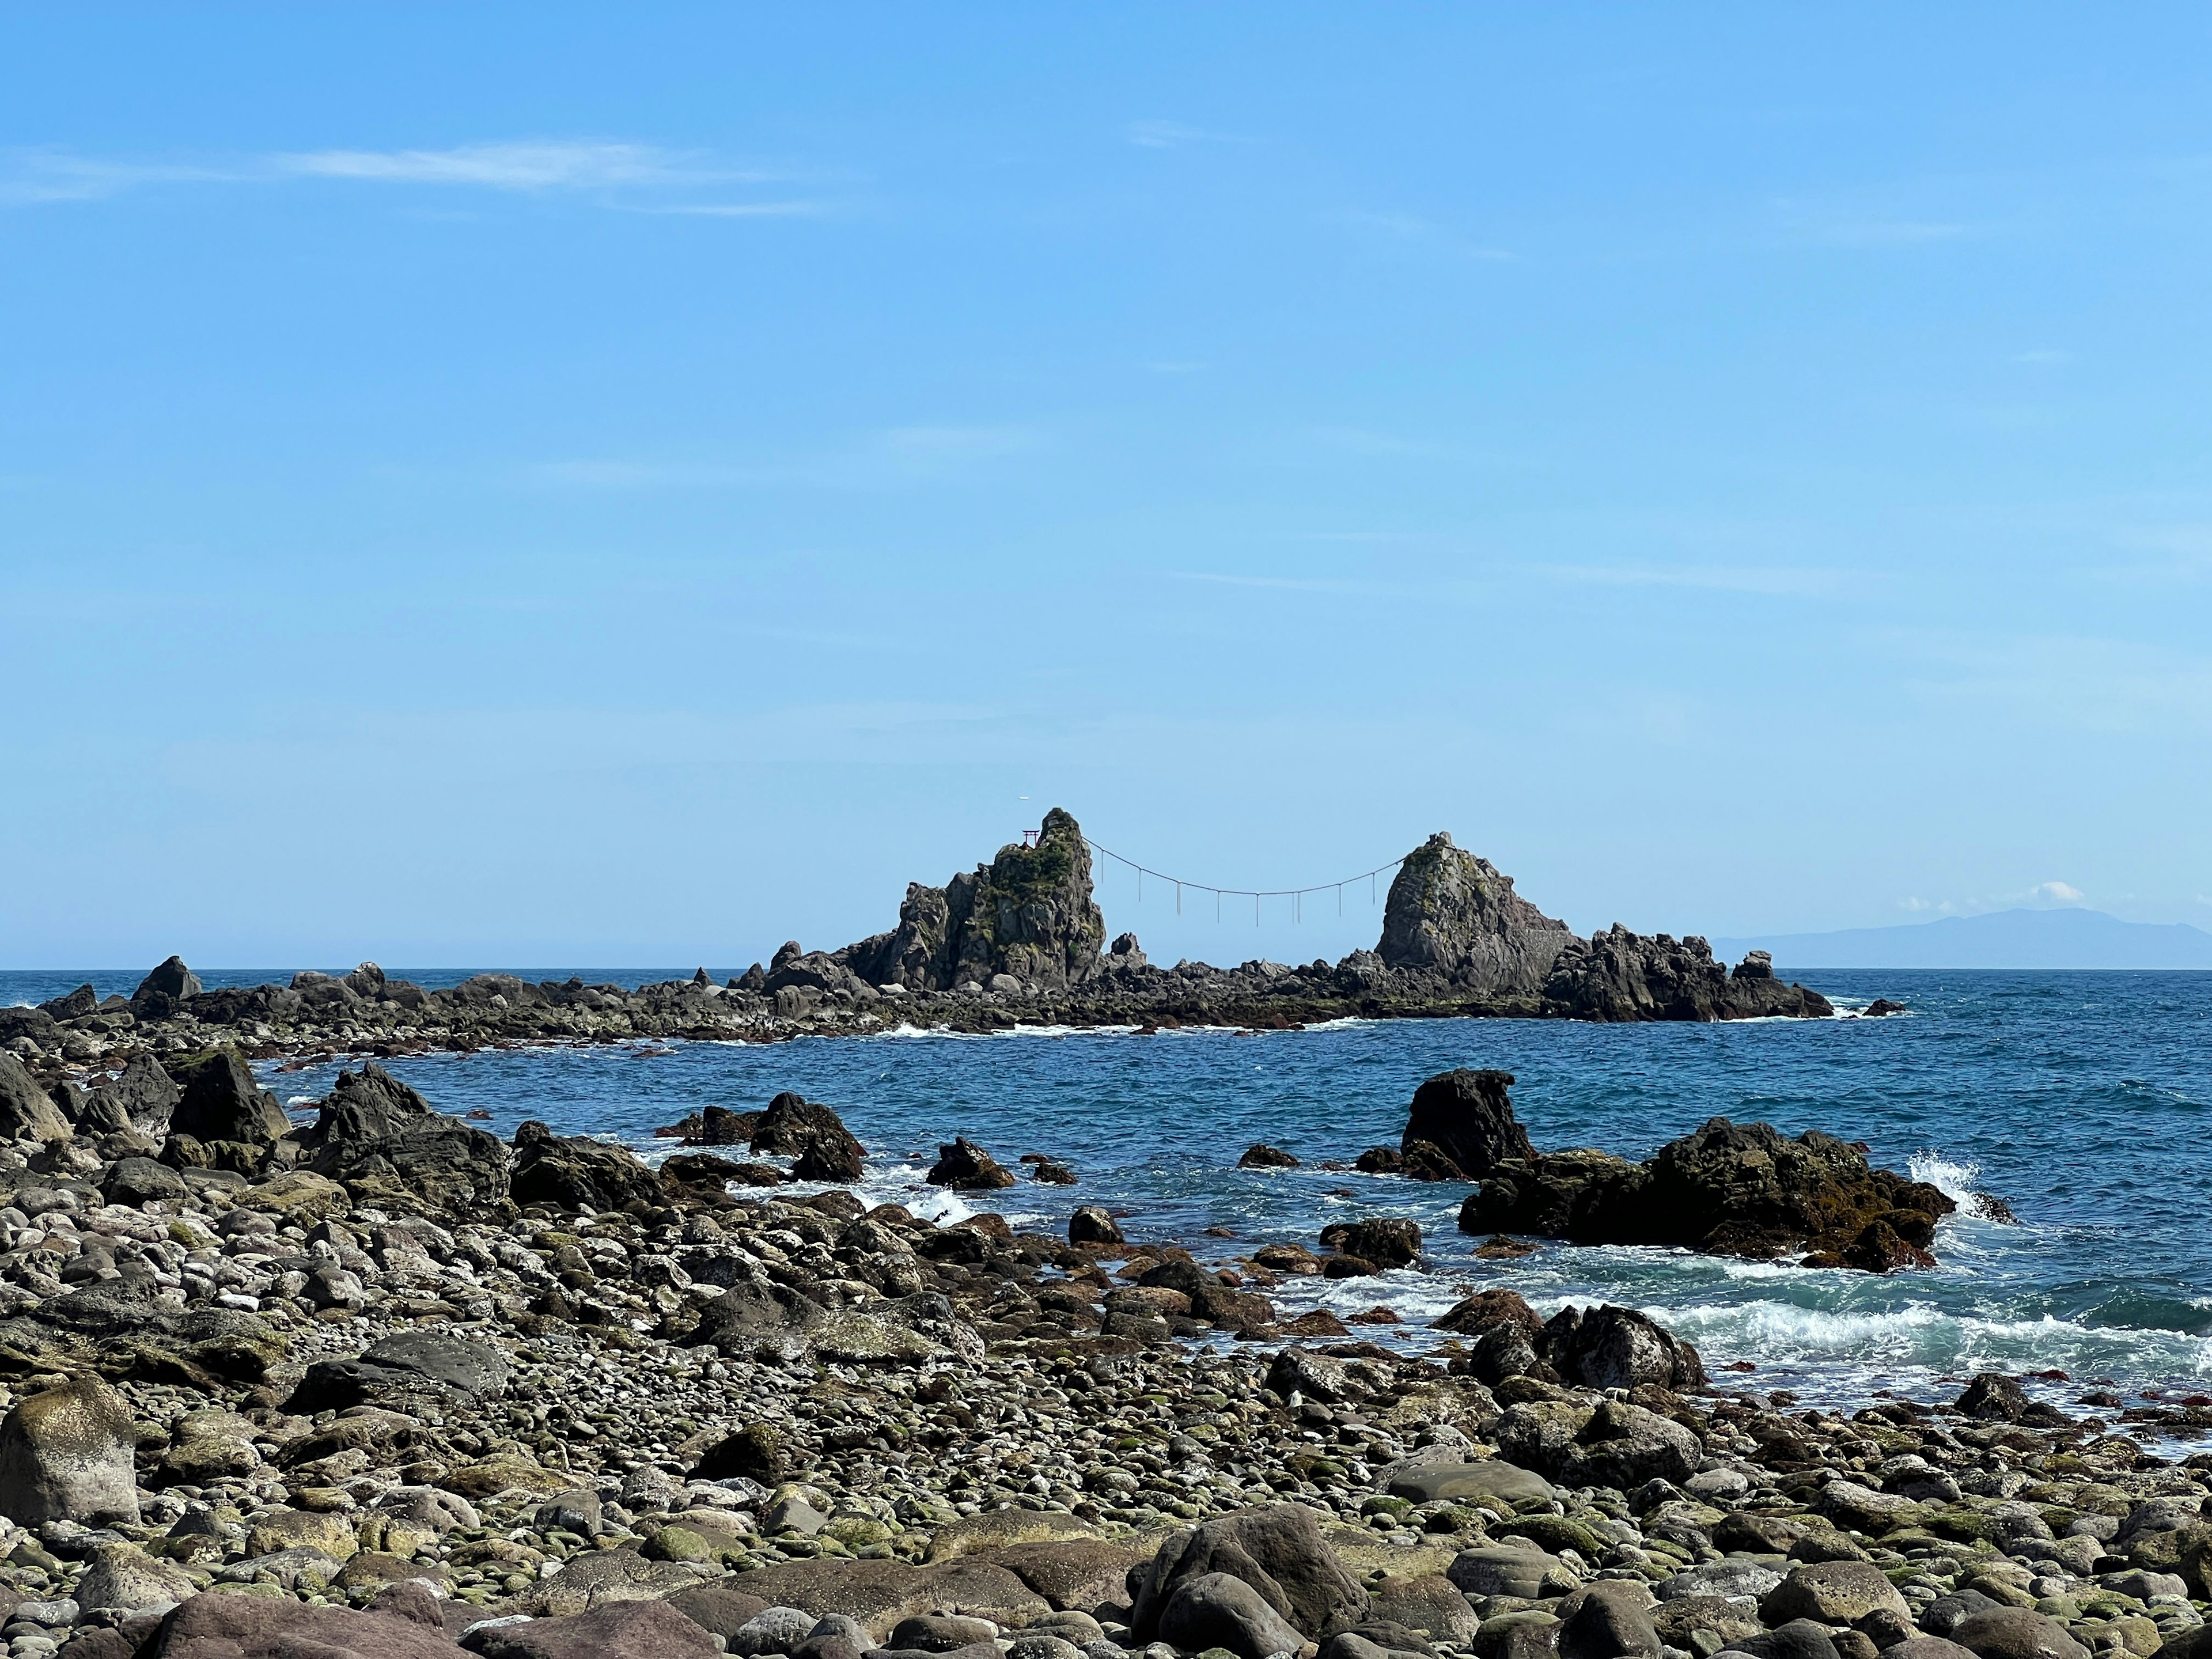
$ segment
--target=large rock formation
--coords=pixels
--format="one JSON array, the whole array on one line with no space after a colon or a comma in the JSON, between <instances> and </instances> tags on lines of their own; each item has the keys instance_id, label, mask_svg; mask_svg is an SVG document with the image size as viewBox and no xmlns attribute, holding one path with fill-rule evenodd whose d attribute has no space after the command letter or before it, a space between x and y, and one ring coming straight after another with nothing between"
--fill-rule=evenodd
<instances>
[{"instance_id":1,"label":"large rock formation","mask_svg":"<svg viewBox=\"0 0 2212 1659\"><path fill-rule=\"evenodd\" d=\"M1870 1164L1863 1149L1814 1130L1790 1140L1764 1122L1740 1126L1717 1116L1691 1134L1666 1144L1649 1163L1638 1164L1588 1148L1499 1163L1462 1207L1458 1224L1464 1232L1532 1234L1582 1243L1671 1246L1758 1260L1805 1251L1807 1265L1883 1270L1934 1263L1928 1251L1936 1221L1956 1206L1934 1186Z\"/></svg>"},{"instance_id":2,"label":"large rock formation","mask_svg":"<svg viewBox=\"0 0 2212 1659\"><path fill-rule=\"evenodd\" d=\"M1705 939L1693 936L1677 941L1667 934L1640 936L1617 924L1586 940L1573 939L1553 964L1541 988L1547 1012L1570 1018L1608 1022L1727 1019L1775 1016L1826 1017L1834 1012L1832 1005L1818 993L1773 978L1769 954L1753 951L1731 973L1714 959Z\"/></svg>"},{"instance_id":3,"label":"large rock formation","mask_svg":"<svg viewBox=\"0 0 2212 1659\"><path fill-rule=\"evenodd\" d=\"M1819 1018L1834 1011L1819 994L1775 980L1765 953L1753 953L1732 975L1713 958L1705 939L1636 934L1618 925L1586 940L1515 892L1512 879L1439 832L1406 858L1392 884L1376 954L1382 966L1418 981L1428 975L1482 1003L1522 1006L1547 1015L1609 1022L1727 1019L1778 1015Z\"/></svg>"},{"instance_id":4,"label":"large rock formation","mask_svg":"<svg viewBox=\"0 0 2212 1659\"><path fill-rule=\"evenodd\" d=\"M1534 1158L1534 1150L1524 1129L1516 1122L1507 1091L1516 1079L1509 1072L1462 1068L1426 1079L1414 1093L1401 1146L1410 1172L1422 1178L1482 1178L1502 1159ZM1437 1157L1419 1158L1416 1150L1425 1145Z\"/></svg>"},{"instance_id":5,"label":"large rock formation","mask_svg":"<svg viewBox=\"0 0 2212 1659\"><path fill-rule=\"evenodd\" d=\"M990 865L955 877L942 889L910 884L896 928L836 951L832 959L872 985L898 985L910 990L948 991L967 982L987 988L1001 973L1033 987L1060 988L1085 983L1103 970L1101 951L1106 938L1103 915L1093 898L1090 849L1074 817L1056 807L1046 814L1036 846L1006 845Z\"/></svg>"},{"instance_id":6,"label":"large rock formation","mask_svg":"<svg viewBox=\"0 0 2212 1659\"><path fill-rule=\"evenodd\" d=\"M1533 996L1541 989L1555 959L1576 938L1566 924L1547 916L1513 890L1513 882L1486 860L1457 848L1448 833L1439 831L1404 860L1389 889L1378 954L1388 967L1437 971L1481 997Z\"/></svg>"}]
</instances>

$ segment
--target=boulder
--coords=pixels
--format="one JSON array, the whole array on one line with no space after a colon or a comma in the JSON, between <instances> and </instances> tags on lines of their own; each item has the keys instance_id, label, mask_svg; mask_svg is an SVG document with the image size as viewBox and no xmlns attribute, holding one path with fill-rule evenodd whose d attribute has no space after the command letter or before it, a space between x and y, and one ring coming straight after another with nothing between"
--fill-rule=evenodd
<instances>
[{"instance_id":1,"label":"boulder","mask_svg":"<svg viewBox=\"0 0 2212 1659\"><path fill-rule=\"evenodd\" d=\"M1087 1612L1121 1597L1129 1571L1147 1559L1140 1553L1096 1538L1060 1538L1018 1542L988 1550L980 1559L1008 1570L1057 1611L1077 1610Z\"/></svg>"},{"instance_id":2,"label":"boulder","mask_svg":"<svg viewBox=\"0 0 2212 1659\"><path fill-rule=\"evenodd\" d=\"M1513 890L1513 883L1486 860L1456 848L1448 833L1438 832L1404 860L1389 888L1378 953L1389 968L1433 972L1486 1000L1530 1000L1543 988L1555 959L1576 938L1565 923L1547 917Z\"/></svg>"},{"instance_id":3,"label":"boulder","mask_svg":"<svg viewBox=\"0 0 2212 1659\"><path fill-rule=\"evenodd\" d=\"M1704 1459L1704 1448L1692 1430L1640 1407L1608 1398L1595 1409L1567 1401L1524 1402L1508 1407L1495 1433L1504 1456L1568 1486L1608 1486L1627 1492L1655 1478L1680 1483L1693 1474Z\"/></svg>"},{"instance_id":4,"label":"boulder","mask_svg":"<svg viewBox=\"0 0 2212 1659\"><path fill-rule=\"evenodd\" d=\"M1162 1618L1182 1581L1222 1574L1242 1580L1297 1631L1312 1638L1356 1621L1367 1609L1367 1592L1329 1550L1320 1532L1315 1511L1285 1502L1206 1521L1193 1531L1171 1534L1137 1577L1129 1625L1141 1641L1160 1637Z\"/></svg>"},{"instance_id":5,"label":"boulder","mask_svg":"<svg viewBox=\"0 0 2212 1659\"><path fill-rule=\"evenodd\" d=\"M460 1659L465 1652L445 1634L400 1613L358 1612L334 1606L309 1607L290 1597L203 1592L186 1600L166 1615L153 1638L138 1650L139 1659Z\"/></svg>"},{"instance_id":6,"label":"boulder","mask_svg":"<svg viewBox=\"0 0 2212 1659\"><path fill-rule=\"evenodd\" d=\"M182 1200L190 1191L183 1177L173 1170L149 1158L134 1156L121 1158L101 1171L99 1188L107 1203L137 1208L154 1200Z\"/></svg>"},{"instance_id":7,"label":"boulder","mask_svg":"<svg viewBox=\"0 0 2212 1659\"><path fill-rule=\"evenodd\" d=\"M313 1172L342 1183L355 1199L385 1207L476 1216L501 1209L510 1198L510 1160L507 1148L491 1133L434 1111L420 1094L372 1063L358 1073L341 1072L306 1137Z\"/></svg>"},{"instance_id":8,"label":"boulder","mask_svg":"<svg viewBox=\"0 0 2212 1659\"><path fill-rule=\"evenodd\" d=\"M1637 1310L1607 1304L1584 1310L1565 1308L1543 1327L1536 1348L1563 1382L1600 1389L1631 1389L1648 1383L1679 1392L1702 1388L1707 1381L1697 1351Z\"/></svg>"},{"instance_id":9,"label":"boulder","mask_svg":"<svg viewBox=\"0 0 2212 1659\"><path fill-rule=\"evenodd\" d=\"M158 1143L169 1134L173 1110L182 1094L173 1079L150 1054L141 1054L131 1059L118 1079L95 1091L95 1097L102 1102L104 1110L125 1119L134 1130Z\"/></svg>"},{"instance_id":10,"label":"boulder","mask_svg":"<svg viewBox=\"0 0 2212 1659\"><path fill-rule=\"evenodd\" d=\"M940 1146L938 1161L925 1176L928 1183L958 1190L992 1190L1014 1186L1016 1177L998 1163L988 1152L963 1135L951 1143Z\"/></svg>"},{"instance_id":11,"label":"boulder","mask_svg":"<svg viewBox=\"0 0 2212 1659\"><path fill-rule=\"evenodd\" d=\"M732 1352L765 1341L793 1336L822 1325L828 1318L828 1310L798 1291L779 1283L741 1280L705 1305L690 1340L695 1344L710 1344Z\"/></svg>"},{"instance_id":12,"label":"boulder","mask_svg":"<svg viewBox=\"0 0 2212 1659\"><path fill-rule=\"evenodd\" d=\"M1446 1577L1471 1601L1487 1596L1505 1596L1528 1601L1567 1593L1576 1587L1576 1575L1558 1558L1539 1549L1492 1546L1462 1550L1447 1568Z\"/></svg>"},{"instance_id":13,"label":"boulder","mask_svg":"<svg viewBox=\"0 0 2212 1659\"><path fill-rule=\"evenodd\" d=\"M1948 1639L1974 1653L1980 1659L2087 1659L2087 1650L2055 1620L2029 1608L2006 1607L1973 1613L1953 1628Z\"/></svg>"},{"instance_id":14,"label":"boulder","mask_svg":"<svg viewBox=\"0 0 2212 1659\"><path fill-rule=\"evenodd\" d=\"M1419 1259L1422 1238L1418 1224L1403 1218L1373 1218L1350 1224L1338 1224L1325 1229L1319 1238L1322 1245L1386 1269L1408 1266Z\"/></svg>"},{"instance_id":15,"label":"boulder","mask_svg":"<svg viewBox=\"0 0 2212 1659\"><path fill-rule=\"evenodd\" d=\"M1414 1461L1395 1465L1384 1474L1385 1490L1391 1495L1419 1504L1449 1500L1508 1511L1548 1504L1559 1495L1551 1483L1532 1470L1498 1459L1484 1459L1474 1462L1451 1460Z\"/></svg>"},{"instance_id":16,"label":"boulder","mask_svg":"<svg viewBox=\"0 0 2212 1659\"><path fill-rule=\"evenodd\" d=\"M723 1650L706 1628L668 1601L646 1599L615 1601L572 1615L489 1626L469 1638L468 1647L483 1659L708 1659Z\"/></svg>"},{"instance_id":17,"label":"boulder","mask_svg":"<svg viewBox=\"0 0 2212 1659\"><path fill-rule=\"evenodd\" d=\"M1876 1613L1889 1613L1909 1626L1911 1620L1911 1607L1881 1568L1868 1561L1838 1560L1796 1565L1760 1601L1760 1615L1770 1626L1777 1626L1802 1618L1825 1624L1858 1626Z\"/></svg>"},{"instance_id":18,"label":"boulder","mask_svg":"<svg viewBox=\"0 0 2212 1659\"><path fill-rule=\"evenodd\" d=\"M45 1089L40 1086L15 1054L0 1049L0 1138L40 1141L67 1140L72 1133L70 1125Z\"/></svg>"},{"instance_id":19,"label":"boulder","mask_svg":"<svg viewBox=\"0 0 2212 1659\"><path fill-rule=\"evenodd\" d=\"M1300 1168L1300 1160L1291 1154L1263 1143L1255 1143L1240 1157L1237 1167L1242 1169L1265 1170Z\"/></svg>"},{"instance_id":20,"label":"boulder","mask_svg":"<svg viewBox=\"0 0 2212 1659\"><path fill-rule=\"evenodd\" d=\"M73 1595L84 1610L112 1609L129 1614L162 1613L194 1595L198 1587L189 1574L172 1562L161 1559L131 1544L103 1544L94 1549L87 1571L78 1582Z\"/></svg>"},{"instance_id":21,"label":"boulder","mask_svg":"<svg viewBox=\"0 0 2212 1659\"><path fill-rule=\"evenodd\" d=\"M1409 1173L1419 1178L1482 1179L1501 1159L1532 1159L1535 1152L1515 1116L1507 1091L1516 1079L1510 1072L1461 1068L1430 1078L1415 1091L1401 1147ZM1425 1144L1441 1154L1443 1164L1415 1149Z\"/></svg>"},{"instance_id":22,"label":"boulder","mask_svg":"<svg viewBox=\"0 0 2212 1659\"><path fill-rule=\"evenodd\" d=\"M397 1331L352 1357L318 1361L307 1370L288 1408L305 1414L367 1405L413 1413L498 1399L507 1393L513 1369L497 1351L475 1339L431 1328Z\"/></svg>"},{"instance_id":23,"label":"boulder","mask_svg":"<svg viewBox=\"0 0 2212 1659\"><path fill-rule=\"evenodd\" d=\"M1408 1575L1389 1573L1369 1582L1369 1620L1391 1623L1413 1631L1434 1641L1447 1642L1463 1647L1470 1644L1481 1622L1464 1595L1442 1574Z\"/></svg>"},{"instance_id":24,"label":"boulder","mask_svg":"<svg viewBox=\"0 0 2212 1659\"><path fill-rule=\"evenodd\" d=\"M1110 1212L1099 1206L1082 1206L1073 1213L1068 1226L1068 1238L1072 1244L1118 1244L1124 1242L1124 1235Z\"/></svg>"},{"instance_id":25,"label":"boulder","mask_svg":"<svg viewBox=\"0 0 2212 1659\"><path fill-rule=\"evenodd\" d=\"M751 1152L793 1157L794 1177L801 1181L848 1182L860 1180L865 1173L865 1149L831 1108L806 1101L796 1093L787 1091L775 1097L753 1130L749 1146Z\"/></svg>"},{"instance_id":26,"label":"boulder","mask_svg":"<svg viewBox=\"0 0 2212 1659\"><path fill-rule=\"evenodd\" d=\"M130 999L130 1011L137 1018L165 1018L175 1012L184 999L199 994L204 988L179 957L173 954L144 977Z\"/></svg>"},{"instance_id":27,"label":"boulder","mask_svg":"<svg viewBox=\"0 0 2212 1659\"><path fill-rule=\"evenodd\" d=\"M33 1528L51 1519L96 1524L106 1519L137 1522L139 1517L134 1457L137 1435L130 1407L121 1395L96 1377L88 1375L21 1398L0 1425L0 1516Z\"/></svg>"},{"instance_id":28,"label":"boulder","mask_svg":"<svg viewBox=\"0 0 2212 1659\"><path fill-rule=\"evenodd\" d=\"M1200 1653L1212 1649L1224 1649L1243 1659L1270 1659L1270 1656L1297 1653L1304 1638L1260 1590L1241 1578L1222 1571L1209 1571L1177 1579L1157 1620L1157 1638L1186 1653Z\"/></svg>"},{"instance_id":29,"label":"boulder","mask_svg":"<svg viewBox=\"0 0 2212 1659\"><path fill-rule=\"evenodd\" d=\"M1658 1659L1663 1644L1650 1612L1650 1598L1642 1585L1611 1579L1572 1592L1562 1600L1555 1612L1560 1622L1556 1638L1558 1659Z\"/></svg>"},{"instance_id":30,"label":"boulder","mask_svg":"<svg viewBox=\"0 0 2212 1659\"><path fill-rule=\"evenodd\" d=\"M173 1070L182 1092L171 1114L170 1134L191 1137L202 1142L228 1142L251 1146L267 1146L284 1136L291 1127L274 1094L258 1086L246 1063L234 1049L212 1050L183 1061Z\"/></svg>"},{"instance_id":31,"label":"boulder","mask_svg":"<svg viewBox=\"0 0 2212 1659\"><path fill-rule=\"evenodd\" d=\"M1815 1130L1790 1139L1763 1122L1740 1126L1716 1117L1691 1134L1669 1142L1646 1164L1632 1164L1601 1152L1577 1151L1501 1162L1462 1207L1458 1224L1463 1233L1527 1233L1587 1243L1669 1246L1759 1260L1806 1250L1808 1265L1857 1266L1846 1254L1875 1219L1920 1249L1932 1240L1936 1221L1956 1206L1934 1186L1869 1164L1864 1151Z\"/></svg>"},{"instance_id":32,"label":"boulder","mask_svg":"<svg viewBox=\"0 0 2212 1659\"><path fill-rule=\"evenodd\" d=\"M726 1642L749 1621L767 1610L767 1604L758 1596L749 1595L726 1581L703 1583L669 1593L663 1600L710 1634L722 1637Z\"/></svg>"},{"instance_id":33,"label":"boulder","mask_svg":"<svg viewBox=\"0 0 2212 1659\"><path fill-rule=\"evenodd\" d=\"M515 1134L510 1196L516 1206L542 1205L560 1212L624 1210L633 1206L658 1207L666 1201L669 1192L656 1173L623 1149L586 1137L559 1137L540 1121L532 1120L520 1125Z\"/></svg>"}]
</instances>

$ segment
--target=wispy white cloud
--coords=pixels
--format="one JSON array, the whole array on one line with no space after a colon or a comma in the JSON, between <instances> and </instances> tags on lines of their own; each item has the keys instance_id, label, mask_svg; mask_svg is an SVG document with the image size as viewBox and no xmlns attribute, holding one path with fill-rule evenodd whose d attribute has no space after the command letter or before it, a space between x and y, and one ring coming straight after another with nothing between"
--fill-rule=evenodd
<instances>
[{"instance_id":1,"label":"wispy white cloud","mask_svg":"<svg viewBox=\"0 0 2212 1659\"><path fill-rule=\"evenodd\" d=\"M1123 130L1126 142L1140 148L1167 149L1210 143L1244 144L1252 142L1248 137L1206 130L1176 121L1163 119L1150 119L1130 122Z\"/></svg>"},{"instance_id":2,"label":"wispy white cloud","mask_svg":"<svg viewBox=\"0 0 2212 1659\"><path fill-rule=\"evenodd\" d=\"M62 149L40 148L0 151L0 205L27 205L104 200L143 185L169 183L207 183L232 181L249 175L233 170L199 165L89 158Z\"/></svg>"},{"instance_id":3,"label":"wispy white cloud","mask_svg":"<svg viewBox=\"0 0 2212 1659\"><path fill-rule=\"evenodd\" d=\"M2081 890L2064 881L2051 880L2036 884L2028 890L2027 896L2055 905L2076 906L2084 902L2085 896Z\"/></svg>"},{"instance_id":4,"label":"wispy white cloud","mask_svg":"<svg viewBox=\"0 0 2212 1659\"><path fill-rule=\"evenodd\" d=\"M816 216L830 211L826 204L805 201L787 201L783 202L660 204L632 207L627 210L649 215L738 218Z\"/></svg>"},{"instance_id":5,"label":"wispy white cloud","mask_svg":"<svg viewBox=\"0 0 2212 1659\"><path fill-rule=\"evenodd\" d=\"M1179 571L1171 574L1174 580L1187 582L1256 589L1343 594L1349 593L1375 593L1401 591L1389 585L1350 580Z\"/></svg>"},{"instance_id":6,"label":"wispy white cloud","mask_svg":"<svg viewBox=\"0 0 2212 1659\"><path fill-rule=\"evenodd\" d=\"M515 476L529 486L605 490L750 489L783 486L868 489L947 477L1041 447L1042 437L1030 428L1009 425L918 425L892 428L867 435L841 449L807 454L772 455L739 461L635 458L574 458L531 464Z\"/></svg>"},{"instance_id":7,"label":"wispy white cloud","mask_svg":"<svg viewBox=\"0 0 2212 1659\"><path fill-rule=\"evenodd\" d=\"M337 149L240 157L217 161L99 158L52 147L0 152L0 205L97 201L151 185L336 181L538 194L590 192L605 196L656 194L769 183L787 175L731 166L703 152L672 150L645 143L599 139L537 139L478 143L445 149ZM811 202L654 204L658 210L732 217L781 216L821 210Z\"/></svg>"},{"instance_id":8,"label":"wispy white cloud","mask_svg":"<svg viewBox=\"0 0 2212 1659\"><path fill-rule=\"evenodd\" d=\"M1671 587L1780 597L1827 597L1868 582L1866 574L1832 568L1782 566L1601 565L1552 563L1532 567L1534 574L1560 582L1595 586L1639 587Z\"/></svg>"}]
</instances>

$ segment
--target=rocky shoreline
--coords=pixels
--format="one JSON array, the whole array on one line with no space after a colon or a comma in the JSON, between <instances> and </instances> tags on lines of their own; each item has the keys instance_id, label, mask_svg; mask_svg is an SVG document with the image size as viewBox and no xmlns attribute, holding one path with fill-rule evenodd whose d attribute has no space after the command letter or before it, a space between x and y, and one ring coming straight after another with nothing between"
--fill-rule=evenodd
<instances>
[{"instance_id":1,"label":"rocky shoreline","mask_svg":"<svg viewBox=\"0 0 2212 1659\"><path fill-rule=\"evenodd\" d=\"M1809 1410L1624 1308L1570 1309L1542 1322L1510 1290L1479 1290L1440 1320L1425 1353L1385 1350L1323 1313L1284 1318L1269 1294L1286 1279L1419 1259L1419 1229L1382 1219L1249 1250L1122 1238L1114 1217L1073 1205L1064 1235L1023 1235L988 1212L943 1227L793 1170L850 1169L859 1145L831 1111L787 1095L747 1127L780 1185L734 1188L724 1158L694 1152L653 1170L617 1148L526 1124L510 1144L447 1116L374 1066L342 1076L311 1127L291 1128L233 1054L162 1070L143 1060L95 1097L30 1099L31 1074L0 1055L0 1094L20 1125L0 1152L0 1634L13 1659L387 1656L901 1655L1020 1659L2021 1659L2197 1650L2212 1586L2212 1455L2169 1462L2142 1443L2212 1425L2212 1401L2136 1406L2092 1392L2072 1416L1987 1375L1948 1401L1876 1398L1852 1414ZM1509 1172L1529 1158L1468 1073L1413 1112L1407 1139ZM983 1149L950 1145L935 1176L971 1193L1004 1184Z\"/></svg>"},{"instance_id":2,"label":"rocky shoreline","mask_svg":"<svg viewBox=\"0 0 2212 1659\"><path fill-rule=\"evenodd\" d=\"M1439 834L1406 858L1390 887L1379 945L1330 963L1152 965L1132 933L1108 942L1092 890L1090 848L1073 817L1054 808L1033 845L1013 846L941 889L911 884L896 929L830 952L787 944L770 962L718 984L706 975L636 988L481 974L449 988L425 989L366 963L343 976L303 971L286 984L209 990L178 956L155 968L128 999L82 988L36 1007L0 1008L0 1046L35 1069L114 1072L141 1054L168 1058L223 1043L257 1060L321 1061L540 1043L614 1043L665 1040L775 1042L810 1036L863 1035L903 1028L975 1034L1033 1026L1285 1030L1343 1018L1536 1018L1618 1022L1832 1017L1836 1010L1820 994L1775 978L1765 952L1753 952L1731 969L1716 962L1703 938L1638 935L1618 926L1583 939L1514 892L1512 879Z\"/></svg>"}]
</instances>

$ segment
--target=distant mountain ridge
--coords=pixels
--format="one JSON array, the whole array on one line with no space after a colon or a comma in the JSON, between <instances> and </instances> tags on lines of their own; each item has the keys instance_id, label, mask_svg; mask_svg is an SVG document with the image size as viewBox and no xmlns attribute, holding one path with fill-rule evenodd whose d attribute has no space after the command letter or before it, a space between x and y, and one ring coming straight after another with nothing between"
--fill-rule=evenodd
<instances>
[{"instance_id":1,"label":"distant mountain ridge","mask_svg":"<svg viewBox=\"0 0 2212 1659\"><path fill-rule=\"evenodd\" d=\"M2183 923L2160 925L2126 921L2106 913L2080 908L2015 909L1970 917L1950 917L1929 923L1711 940L1716 955L1727 961L1751 950L1769 951L1778 970L1822 968L2074 969L2212 969L2212 933Z\"/></svg>"}]
</instances>

